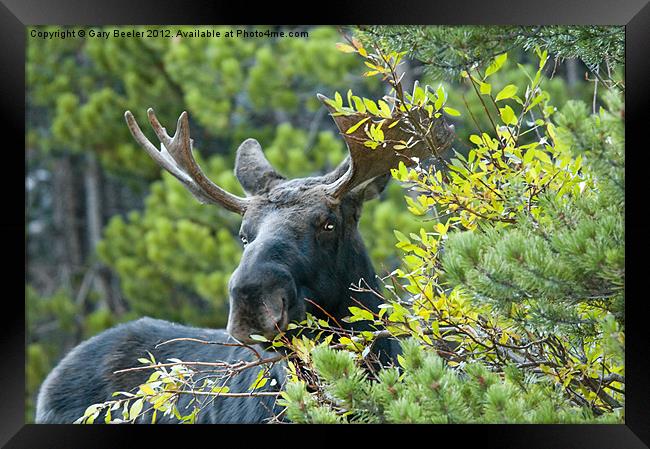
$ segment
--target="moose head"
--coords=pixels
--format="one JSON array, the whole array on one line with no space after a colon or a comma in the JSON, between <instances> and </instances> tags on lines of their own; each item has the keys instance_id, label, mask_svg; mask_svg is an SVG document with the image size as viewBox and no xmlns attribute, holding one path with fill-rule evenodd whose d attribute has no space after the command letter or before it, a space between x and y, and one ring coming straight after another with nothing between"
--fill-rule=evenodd
<instances>
[{"instance_id":1,"label":"moose head","mask_svg":"<svg viewBox=\"0 0 650 449\"><path fill-rule=\"evenodd\" d=\"M287 328L288 322L304 320L306 312L338 319L348 315L348 306L356 305L350 291L351 284L358 284L362 278L370 287L377 287L374 271L358 230L358 224L363 203L379 195L390 179L390 170L402 161L408 166L431 155L432 151L440 153L449 147L453 138L453 126L448 126L442 117L428 119L428 141L413 139L413 132L401 122L398 113L384 124L384 143L373 150L362 144L366 138L363 126L350 133L350 128L365 117L358 113L336 114L330 101L319 93L318 98L327 106L348 146L349 156L333 171L324 175L288 180L274 169L265 157L259 142L248 138L239 147L236 154L235 173L247 196L239 197L224 190L207 178L193 158L187 111L180 115L174 136L170 137L159 122L152 109L148 109L148 118L161 144L160 151L144 136L130 111L124 114L133 137L155 161L179 180L200 202L218 205L243 216L239 235L244 245L241 261L229 280L229 313L227 329L232 336L243 343L252 343L251 334L257 334L271 338ZM381 301L371 293L359 300L367 307L374 309ZM399 152L393 148L397 142L406 143Z\"/></svg>"}]
</instances>

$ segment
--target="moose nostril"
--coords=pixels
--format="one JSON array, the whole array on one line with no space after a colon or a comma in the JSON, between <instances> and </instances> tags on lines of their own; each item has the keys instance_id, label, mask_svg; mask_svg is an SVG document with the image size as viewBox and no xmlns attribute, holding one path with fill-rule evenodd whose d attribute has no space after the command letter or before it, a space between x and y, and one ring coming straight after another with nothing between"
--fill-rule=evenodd
<instances>
[{"instance_id":1,"label":"moose nostril","mask_svg":"<svg viewBox=\"0 0 650 449\"><path fill-rule=\"evenodd\" d=\"M284 296L283 295L280 299L280 307L279 314L276 313L276 316L274 317L278 323L282 321L284 316L286 312L286 300Z\"/></svg>"},{"instance_id":2,"label":"moose nostril","mask_svg":"<svg viewBox=\"0 0 650 449\"><path fill-rule=\"evenodd\" d=\"M288 318L287 301L285 297L282 297L282 306L280 316L276 321L275 328L281 332L285 331L288 325Z\"/></svg>"}]
</instances>

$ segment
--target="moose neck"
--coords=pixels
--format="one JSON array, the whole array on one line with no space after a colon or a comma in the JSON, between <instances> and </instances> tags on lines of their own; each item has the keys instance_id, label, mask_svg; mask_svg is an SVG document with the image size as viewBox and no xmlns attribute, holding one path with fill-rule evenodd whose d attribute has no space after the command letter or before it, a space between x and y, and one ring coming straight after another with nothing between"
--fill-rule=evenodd
<instances>
[{"instance_id":1,"label":"moose neck","mask_svg":"<svg viewBox=\"0 0 650 449\"><path fill-rule=\"evenodd\" d=\"M356 229L348 245L343 245L344 249L337 259L338 272L336 282L330 284L329 289L330 294L324 296L323 306L343 327L352 327L341 321L341 319L350 315L349 307L353 306L370 309L374 312L378 311L378 307L383 301L372 291L379 292L380 288L373 265L359 233ZM309 311L317 315L321 315L318 310ZM355 323L355 329L359 327L359 323Z\"/></svg>"}]
</instances>

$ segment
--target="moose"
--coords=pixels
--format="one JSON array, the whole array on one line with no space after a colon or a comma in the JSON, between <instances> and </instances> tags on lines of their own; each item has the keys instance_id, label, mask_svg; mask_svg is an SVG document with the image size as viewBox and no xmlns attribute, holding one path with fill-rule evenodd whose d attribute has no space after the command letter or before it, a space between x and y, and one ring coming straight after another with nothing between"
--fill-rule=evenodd
<instances>
[{"instance_id":1,"label":"moose","mask_svg":"<svg viewBox=\"0 0 650 449\"><path fill-rule=\"evenodd\" d=\"M244 246L240 262L229 281L229 314L226 330L194 328L151 318L144 318L116 326L80 344L65 356L46 378L38 394L36 423L71 423L81 417L89 405L110 400L113 392L130 390L147 381L148 370L118 371L132 366L149 351L160 361L173 357L185 360L217 360L231 362L255 360L249 346L257 343L250 335L262 335L270 339L287 329L289 323L304 320L307 313L326 319L333 318L349 329L363 329L363 322L343 323L341 319L350 315L348 307L360 305L376 312L382 301L370 290L379 291L379 283L359 232L358 225L363 203L380 195L390 178L390 170L403 161L407 166L431 156L431 143L437 152L449 148L453 137L453 125L448 125L443 117L428 118L428 142L412 138L408 126L384 126L385 142L411 142L400 152L385 145L372 150L363 145L363 128L346 132L363 118L359 113L337 114L331 101L318 93L318 98L326 105L348 147L349 156L328 174L288 180L275 170L264 156L260 143L253 139L244 140L236 152L235 173L247 196L240 197L224 190L207 178L193 157L187 111L181 114L173 137L162 127L152 109L148 109L148 118L161 145L159 150L145 137L131 112L125 112L126 123L137 143L163 168L173 175L202 203L217 205L243 216L239 235ZM280 411L272 395L240 397L218 397L196 420L201 423L259 423L267 421ZM387 361L395 357L400 347L394 339L385 338L372 346L378 360ZM249 369L234 377L229 384L230 391L246 392L258 371ZM274 391L278 391L284 383L284 366L278 362L270 371ZM370 289L354 292L349 288L363 280ZM198 344L188 339L198 339L222 344ZM269 357L273 354L261 348L257 356ZM180 340L173 344L159 344L173 339Z\"/></svg>"}]
</instances>

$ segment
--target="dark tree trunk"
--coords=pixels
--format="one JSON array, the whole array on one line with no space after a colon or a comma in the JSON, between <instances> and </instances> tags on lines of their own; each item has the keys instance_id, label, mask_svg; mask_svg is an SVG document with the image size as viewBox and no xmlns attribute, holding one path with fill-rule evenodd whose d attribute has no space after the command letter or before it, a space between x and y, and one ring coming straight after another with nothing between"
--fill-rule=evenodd
<instances>
[{"instance_id":1,"label":"dark tree trunk","mask_svg":"<svg viewBox=\"0 0 650 449\"><path fill-rule=\"evenodd\" d=\"M579 67L579 61L576 59L567 59L565 62L566 66L567 76L567 82L568 86L572 89L577 85L580 80Z\"/></svg>"},{"instance_id":2,"label":"dark tree trunk","mask_svg":"<svg viewBox=\"0 0 650 449\"><path fill-rule=\"evenodd\" d=\"M71 289L73 283L73 277L77 274L83 263L82 242L79 223L77 219L78 201L77 192L75 186L72 159L68 154L54 160L52 201L53 219L56 231L60 238L56 239L57 245L56 252L60 271L61 281Z\"/></svg>"},{"instance_id":3,"label":"dark tree trunk","mask_svg":"<svg viewBox=\"0 0 650 449\"><path fill-rule=\"evenodd\" d=\"M86 160L87 166L84 172L84 180L88 247L88 253L91 258L94 258L96 246L101 239L101 235L104 223L103 214L103 183L101 169L100 165L95 154L89 151L86 155ZM110 271L100 264L97 267L93 282L94 289L98 291L106 305L112 313L119 315L124 312L124 305L120 300L118 295L115 295L112 286Z\"/></svg>"}]
</instances>

